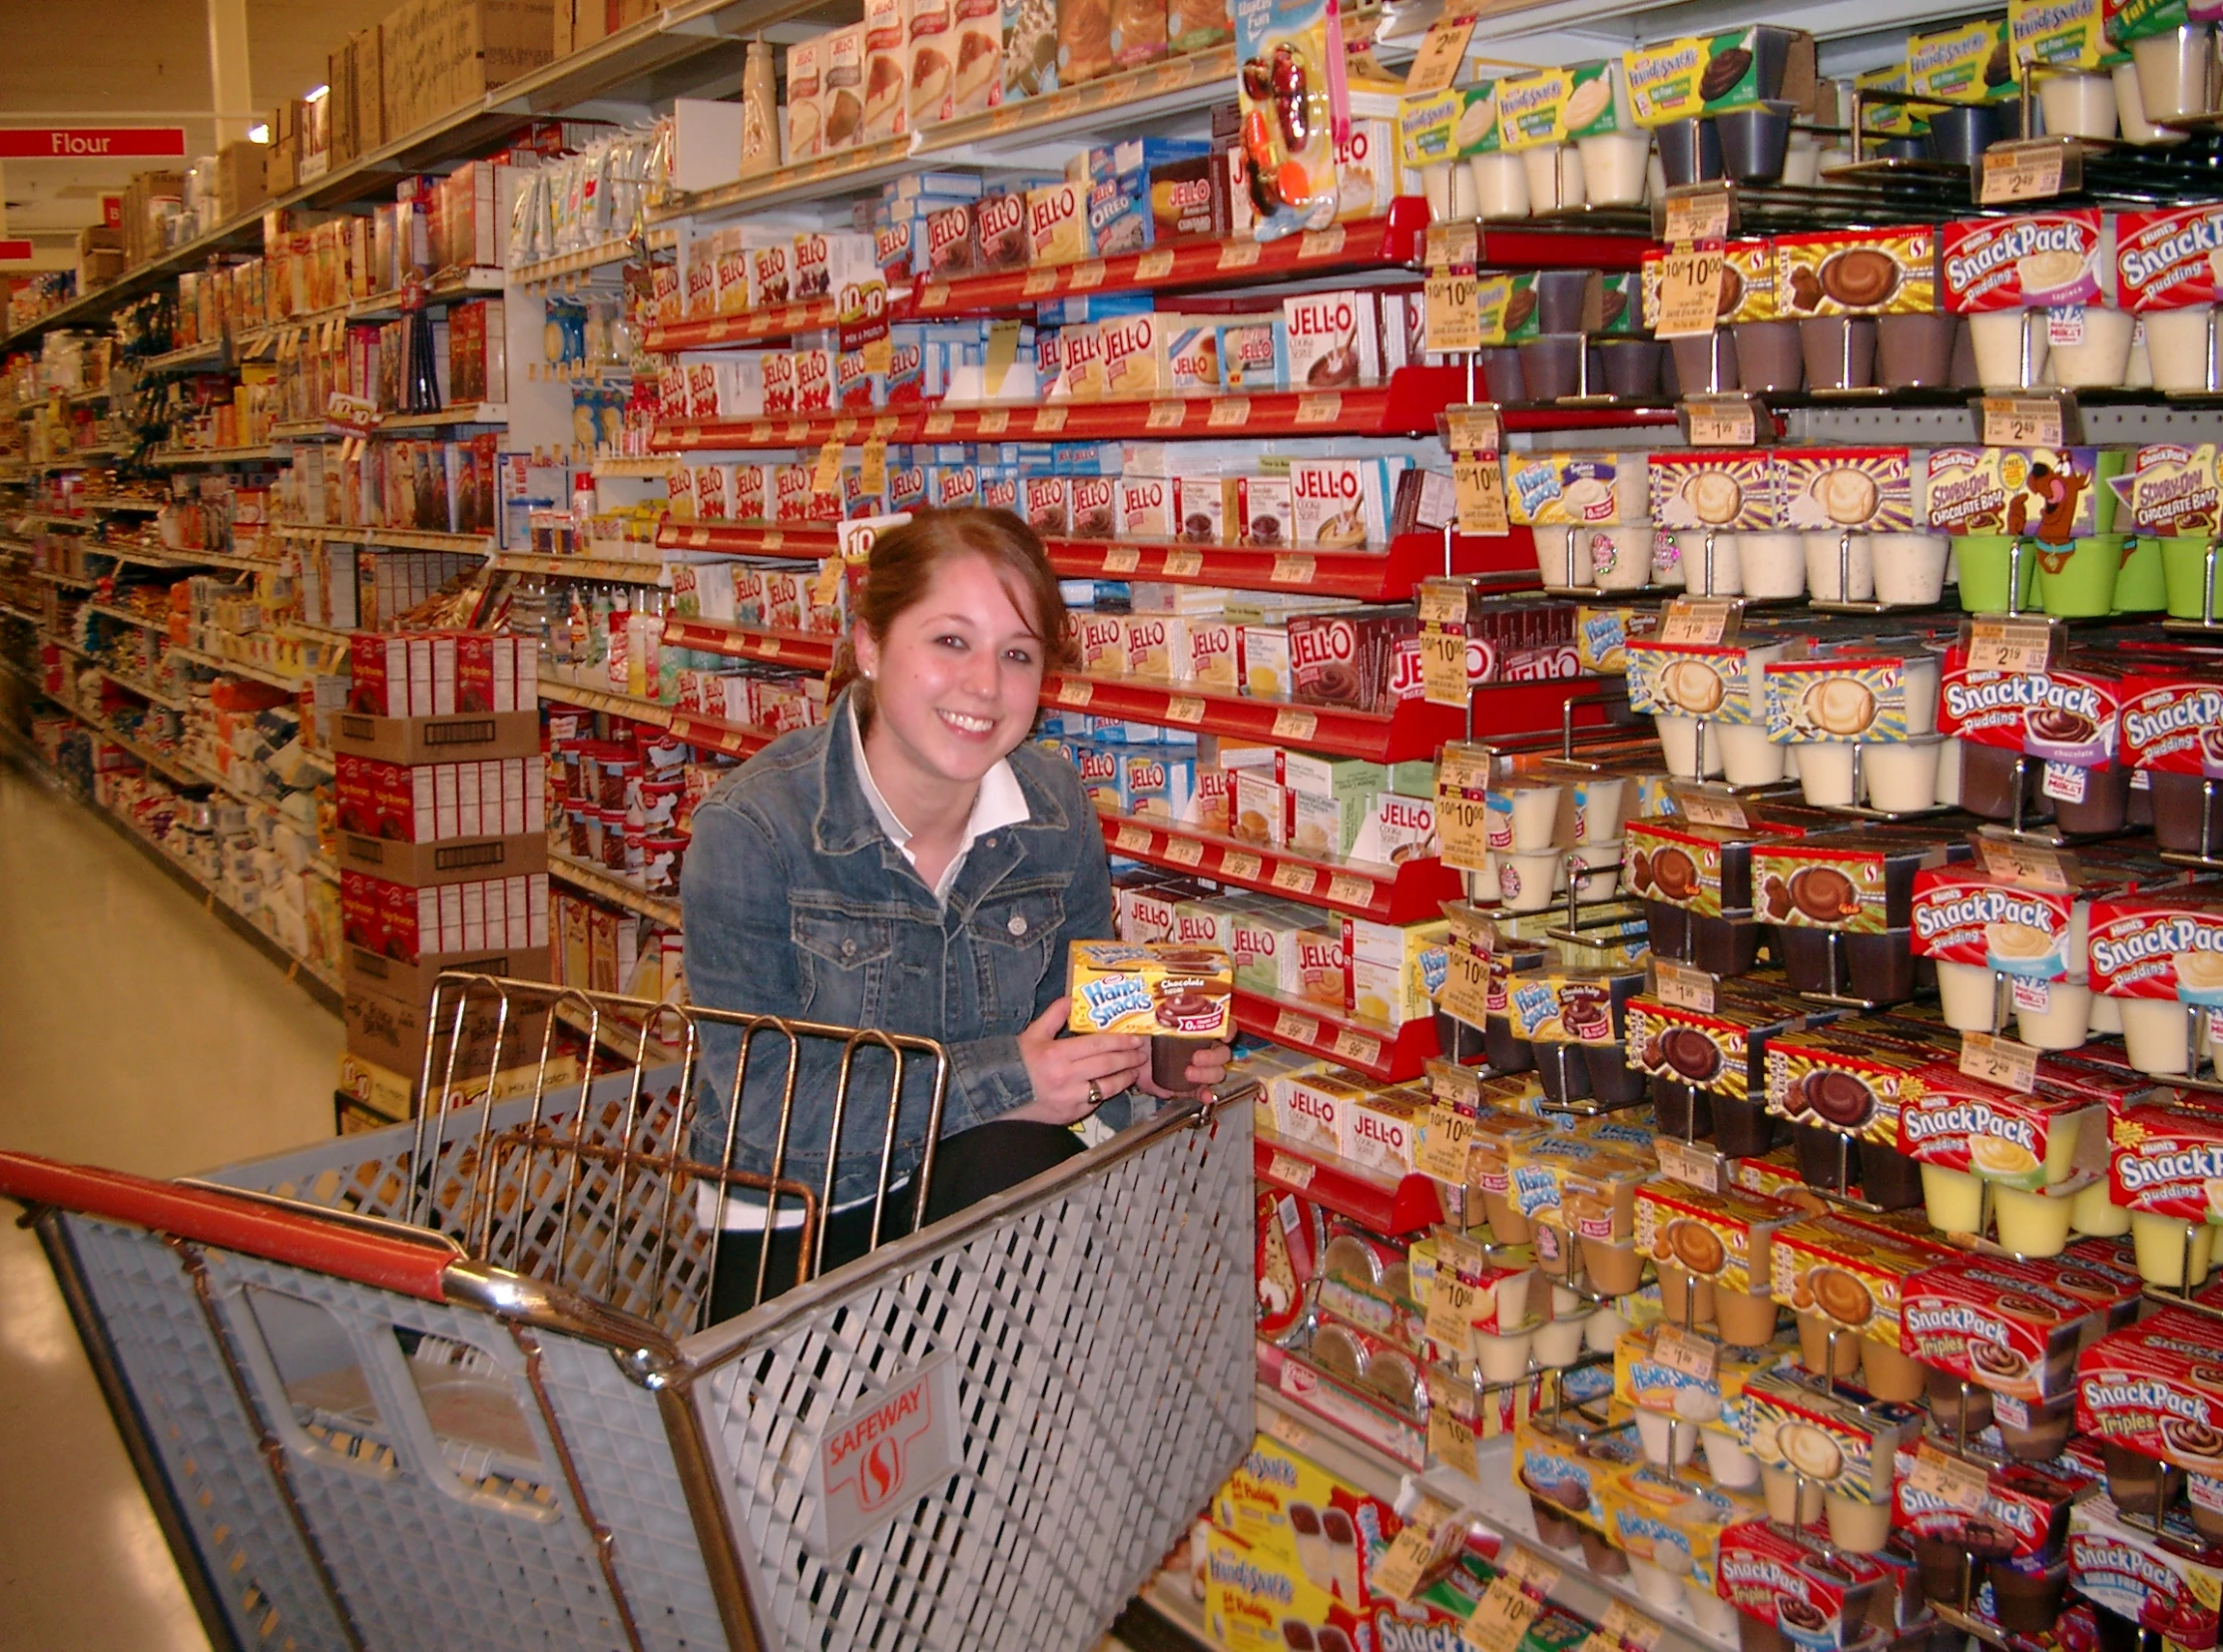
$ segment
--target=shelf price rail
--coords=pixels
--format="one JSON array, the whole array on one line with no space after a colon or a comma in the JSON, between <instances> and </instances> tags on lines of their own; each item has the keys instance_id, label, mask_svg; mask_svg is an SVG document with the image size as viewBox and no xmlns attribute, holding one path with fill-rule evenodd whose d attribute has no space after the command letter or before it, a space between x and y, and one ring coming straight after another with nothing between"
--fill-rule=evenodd
<instances>
[{"instance_id":1,"label":"shelf price rail","mask_svg":"<svg viewBox=\"0 0 2223 1652\"><path fill-rule=\"evenodd\" d=\"M180 1183L0 1153L0 1195L25 1205L213 1643L333 1647L417 1644L433 1622L445 1648L847 1648L950 1644L1001 1652L1094 1644L1252 1442L1252 1090L1178 1103L1040 1177L794 1288L742 1317L698 1329L721 1243L695 1197L770 1190L814 1225L828 1193L780 1169L826 1156L826 1137L779 1132L770 1179L686 1159L707 1032L737 1039L774 1085L817 1063L841 1078L819 1093L847 1152L877 1155L903 1115L937 1138L948 1066L929 1042L450 974L436 988L430 1020L459 1028L474 1002L496 1017L488 1074L539 1044L542 1063L529 1096L432 1107L410 1122ZM548 1084L545 1035L521 1030L550 1010L638 1024L683 1053L677 1065ZM478 1070L436 1037L423 1076L443 1096Z\"/></svg>"}]
</instances>

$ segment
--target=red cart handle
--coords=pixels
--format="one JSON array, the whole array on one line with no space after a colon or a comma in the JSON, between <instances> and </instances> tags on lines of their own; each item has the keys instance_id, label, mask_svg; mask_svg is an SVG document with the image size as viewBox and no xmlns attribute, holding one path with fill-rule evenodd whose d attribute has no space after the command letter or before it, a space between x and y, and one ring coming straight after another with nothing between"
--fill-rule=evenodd
<instances>
[{"instance_id":1,"label":"red cart handle","mask_svg":"<svg viewBox=\"0 0 2223 1652\"><path fill-rule=\"evenodd\" d=\"M51 1206L345 1279L434 1303L445 1303L444 1271L464 1254L437 1234L401 1230L378 1232L356 1222L247 1196L180 1185L92 1167L70 1165L20 1153L0 1152L0 1195L30 1206Z\"/></svg>"}]
</instances>

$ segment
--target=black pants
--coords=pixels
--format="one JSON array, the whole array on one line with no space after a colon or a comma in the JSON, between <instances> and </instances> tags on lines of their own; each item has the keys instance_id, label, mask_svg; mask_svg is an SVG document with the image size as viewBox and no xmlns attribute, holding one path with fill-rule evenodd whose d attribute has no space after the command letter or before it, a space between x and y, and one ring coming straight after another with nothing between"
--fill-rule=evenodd
<instances>
[{"instance_id":1,"label":"black pants","mask_svg":"<svg viewBox=\"0 0 2223 1652\"><path fill-rule=\"evenodd\" d=\"M925 1221L930 1224L1025 1181L1085 1150L1066 1127L1028 1121L996 1121L943 1139L937 1152ZM723 1235L712 1283L709 1323L716 1324L758 1305L756 1283L763 1235L742 1233ZM824 1271L831 1271L874 1249L870 1201L833 1216L825 1224ZM764 1301L780 1295L795 1284L801 1229L786 1229L773 1233ZM877 1241L883 1245L912 1232L913 1204L908 1184L890 1190Z\"/></svg>"}]
</instances>

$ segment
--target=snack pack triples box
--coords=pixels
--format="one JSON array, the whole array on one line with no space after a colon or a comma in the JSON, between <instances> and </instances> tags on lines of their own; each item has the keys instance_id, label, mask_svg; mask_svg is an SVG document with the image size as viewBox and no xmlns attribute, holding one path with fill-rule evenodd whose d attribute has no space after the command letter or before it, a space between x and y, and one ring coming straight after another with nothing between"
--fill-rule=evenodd
<instances>
[{"instance_id":1,"label":"snack pack triples box","mask_svg":"<svg viewBox=\"0 0 2223 1652\"><path fill-rule=\"evenodd\" d=\"M2054 1288L2055 1266L1984 1256L1957 1258L1920 1272L1903 1283L1901 1295L1901 1351L1910 1357L1994 1390L2026 1399L2048 1399L2070 1391L2082 1331L2095 1315L2093 1305Z\"/></svg>"},{"instance_id":2,"label":"snack pack triples box","mask_svg":"<svg viewBox=\"0 0 2223 1652\"><path fill-rule=\"evenodd\" d=\"M1834 1549L1818 1534L1760 1519L1723 1530L1717 1542L1716 1592L1740 1611L1770 1625L1780 1624L1798 1647L1844 1646L1859 1639L1870 1599L1886 1580L1885 1568L1870 1556Z\"/></svg>"},{"instance_id":3,"label":"snack pack triples box","mask_svg":"<svg viewBox=\"0 0 2223 1652\"><path fill-rule=\"evenodd\" d=\"M2223 1476L2223 1321L2188 1309L2169 1308L2131 1327L2109 1334L2085 1349L2077 1360L2076 1430L2207 1477Z\"/></svg>"},{"instance_id":4,"label":"snack pack triples box","mask_svg":"<svg viewBox=\"0 0 2223 1652\"><path fill-rule=\"evenodd\" d=\"M1225 951L1153 942L1136 945L1113 941L1075 941L1070 945L1070 1031L1207 1038L1227 1038L1232 1022L1233 968Z\"/></svg>"}]
</instances>

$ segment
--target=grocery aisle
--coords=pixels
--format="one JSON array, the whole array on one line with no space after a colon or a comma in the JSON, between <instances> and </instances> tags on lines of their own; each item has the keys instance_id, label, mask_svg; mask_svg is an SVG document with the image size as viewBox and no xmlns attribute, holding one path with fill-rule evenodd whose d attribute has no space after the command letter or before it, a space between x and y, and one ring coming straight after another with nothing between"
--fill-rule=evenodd
<instances>
[{"instance_id":1,"label":"grocery aisle","mask_svg":"<svg viewBox=\"0 0 2223 1652\"><path fill-rule=\"evenodd\" d=\"M188 1173L327 1135L341 1024L138 851L9 757L0 756L0 1146L161 1175ZM200 1649L207 1643L105 1408L34 1237L14 1226L12 1205L0 1230L0 1483L12 1491L0 1504L0 1648Z\"/></svg>"}]
</instances>

